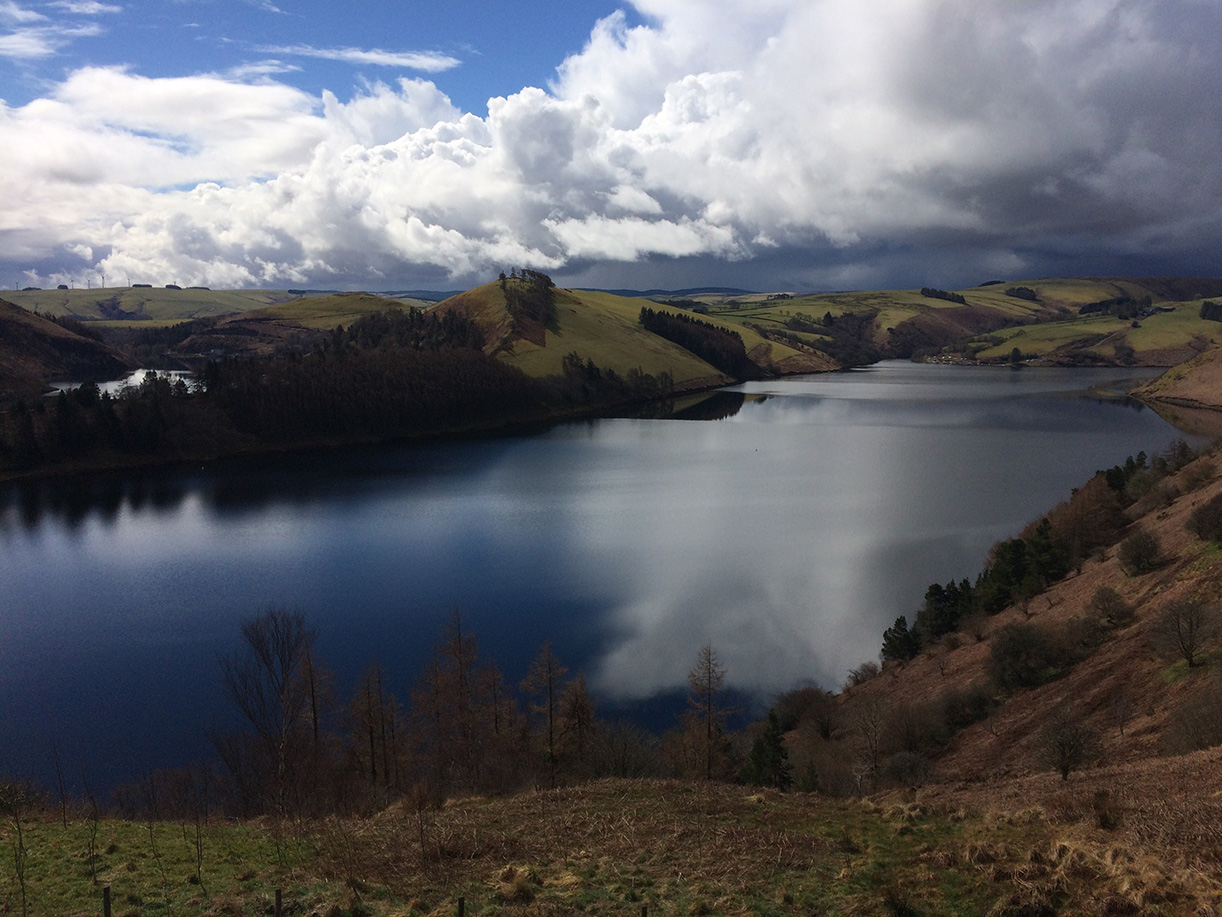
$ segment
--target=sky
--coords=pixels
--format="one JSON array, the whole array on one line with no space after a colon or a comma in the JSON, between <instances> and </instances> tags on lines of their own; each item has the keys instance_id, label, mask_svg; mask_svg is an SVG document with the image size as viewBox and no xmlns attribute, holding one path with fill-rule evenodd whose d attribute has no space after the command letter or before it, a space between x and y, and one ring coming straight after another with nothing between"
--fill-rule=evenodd
<instances>
[{"instance_id":1,"label":"sky","mask_svg":"<svg viewBox=\"0 0 1222 917\"><path fill-rule=\"evenodd\" d=\"M1222 4L1215 0L807 0L481 0L329 2L321 0L0 0L0 287L144 283L244 287L393 290L464 288L516 267L546 271L563 286L646 289L721 286L776 291L969 286L986 280L1105 274L1219 276L1222 233Z\"/></svg>"}]
</instances>

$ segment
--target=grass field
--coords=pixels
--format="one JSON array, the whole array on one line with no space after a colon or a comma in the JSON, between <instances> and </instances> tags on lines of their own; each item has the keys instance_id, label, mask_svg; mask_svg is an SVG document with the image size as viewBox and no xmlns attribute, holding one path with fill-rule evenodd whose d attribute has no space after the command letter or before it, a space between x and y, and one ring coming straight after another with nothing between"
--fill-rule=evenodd
<instances>
[{"instance_id":1,"label":"grass field","mask_svg":"<svg viewBox=\"0 0 1222 917\"><path fill-rule=\"evenodd\" d=\"M1099 314L1092 314L1067 321L1011 328L996 332L989 337L1000 338L1002 343L980 350L977 355L980 359L1004 359L1015 345L1027 356L1043 356L1077 342L1086 343L1098 338L1097 342L1084 349L1108 358L1115 357L1117 344L1126 344L1139 354L1163 351L1175 351L1188 346L1196 339L1200 348L1222 344L1222 323L1200 320L1200 301L1163 304L1172 311L1158 313L1140 320L1139 327L1133 328L1130 321Z\"/></svg>"},{"instance_id":2,"label":"grass field","mask_svg":"<svg viewBox=\"0 0 1222 917\"><path fill-rule=\"evenodd\" d=\"M169 290L161 288L124 288L58 291L57 290L0 292L0 297L32 311L49 316L74 318L85 321L112 320L116 321L153 320L165 323L200 317L239 313L285 301L293 298L287 291L265 290L201 290L195 289Z\"/></svg>"},{"instance_id":3,"label":"grass field","mask_svg":"<svg viewBox=\"0 0 1222 917\"><path fill-rule=\"evenodd\" d=\"M946 809L892 801L844 800L698 783L605 780L585 786L502 798L457 800L421 814L399 803L374 818L317 820L283 825L213 823L202 828L197 849L195 825L101 820L90 859L90 823L77 820L64 827L53 811L23 825L26 906L30 914L101 914L102 886L110 885L115 915L271 913L276 888L282 889L286 913L342 915L455 915L460 896L468 914L622 914L689 915L1092 913L1105 902L1141 904L1144 913L1180 913L1193 891L1189 885L1110 841L1106 831L1033 807L1017 812ZM9 853L0 866L0 904L6 913L22 913L21 887L14 870L12 821L0 828L0 842Z\"/></svg>"},{"instance_id":4,"label":"grass field","mask_svg":"<svg viewBox=\"0 0 1222 917\"><path fill-rule=\"evenodd\" d=\"M430 304L419 300L393 299L360 292L294 298L289 301L268 306L261 310L264 315L310 328L328 330L340 325L346 326L365 314L381 312L393 307L406 308L422 308Z\"/></svg>"}]
</instances>

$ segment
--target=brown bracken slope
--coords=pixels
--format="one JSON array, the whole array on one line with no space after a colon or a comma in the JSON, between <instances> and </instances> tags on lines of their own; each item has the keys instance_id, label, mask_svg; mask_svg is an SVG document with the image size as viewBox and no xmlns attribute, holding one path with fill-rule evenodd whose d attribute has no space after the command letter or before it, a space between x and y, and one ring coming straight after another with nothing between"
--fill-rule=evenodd
<instances>
[{"instance_id":1,"label":"brown bracken slope","mask_svg":"<svg viewBox=\"0 0 1222 917\"><path fill-rule=\"evenodd\" d=\"M36 397L51 381L98 381L120 377L135 366L128 358L109 347L74 333L41 316L28 312L9 302L0 299L0 403L19 397Z\"/></svg>"}]
</instances>

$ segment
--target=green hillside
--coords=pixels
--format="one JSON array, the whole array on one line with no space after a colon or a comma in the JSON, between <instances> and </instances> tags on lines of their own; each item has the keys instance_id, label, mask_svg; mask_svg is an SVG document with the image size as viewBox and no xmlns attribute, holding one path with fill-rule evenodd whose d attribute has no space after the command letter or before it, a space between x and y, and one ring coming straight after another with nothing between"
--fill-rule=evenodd
<instances>
[{"instance_id":1,"label":"green hillside","mask_svg":"<svg viewBox=\"0 0 1222 917\"><path fill-rule=\"evenodd\" d=\"M491 352L536 377L561 372L562 359L572 353L621 374L638 369L645 373L669 372L681 389L725 382L726 376L679 346L646 331L637 322L643 305L669 314L683 314L739 334L751 360L768 373L812 372L880 359L920 357L959 360L1006 361L1017 347L1023 358L1067 364L1114 363L1171 366L1222 342L1222 324L1199 318L1203 297L1222 297L1222 280L1183 278L1056 278L995 282L958 290L879 290L810 294L772 293L645 298L571 289L555 289L555 314L548 326L514 320L507 310L504 291L498 282L482 285L438 303L364 293L306 294L280 290L224 290L145 288L22 291L4 295L30 312L73 318L103 329L147 329L202 318L221 322L206 343L224 352L243 349L238 334L255 337L254 350L278 346L290 335L302 339L387 308L458 309L476 320L485 331Z\"/></svg>"},{"instance_id":2,"label":"green hillside","mask_svg":"<svg viewBox=\"0 0 1222 917\"><path fill-rule=\"evenodd\" d=\"M563 358L572 353L622 375L636 368L647 374L669 373L678 389L692 389L730 382L730 377L676 344L644 330L638 323L643 300L601 292L561 289L555 291L555 320L546 327L513 321L500 284L490 282L437 304L438 311L456 310L479 323L488 337L488 349L534 377L561 374ZM770 371L797 371L796 366L808 371L836 368L829 360L788 345L768 340L757 331L723 316L699 316L701 321L739 334L752 361ZM655 306L664 312L688 314L676 307Z\"/></svg>"},{"instance_id":3,"label":"green hillside","mask_svg":"<svg viewBox=\"0 0 1222 917\"><path fill-rule=\"evenodd\" d=\"M985 361L1006 360L1017 345L1024 356L1064 363L1123 362L1170 366L1222 341L1222 324L1200 319L1200 307L1204 297L1222 298L1222 280L1189 278L1062 278L1010 281L950 291L886 290L815 294L785 294L728 298L720 294L693 298L708 315L820 346L830 338L825 316L857 315L870 318L879 357L935 356L942 353ZM1099 310L1101 303L1128 301L1142 307L1142 315L1122 318Z\"/></svg>"},{"instance_id":4,"label":"green hillside","mask_svg":"<svg viewBox=\"0 0 1222 917\"><path fill-rule=\"evenodd\" d=\"M345 327L363 315L380 312L394 307L405 308L411 307L422 308L431 304L420 300L406 299L395 299L362 292L355 292L313 296L297 297L285 302L270 305L244 317L250 319L265 317L314 329L329 330L341 325Z\"/></svg>"},{"instance_id":5,"label":"green hillside","mask_svg":"<svg viewBox=\"0 0 1222 917\"><path fill-rule=\"evenodd\" d=\"M102 322L112 326L131 325L170 324L191 319L239 314L275 306L277 317L297 321L309 327L324 327L314 322L328 322L334 313L348 323L367 309L359 308L349 314L335 307L351 294L301 294L283 290L252 289L248 290L170 289L155 287L115 287L103 289L39 290L5 292L4 298L30 311L49 316L68 317L87 322ZM368 296L384 309L393 304L423 307L431 304L422 300L376 297L371 294L359 294Z\"/></svg>"}]
</instances>

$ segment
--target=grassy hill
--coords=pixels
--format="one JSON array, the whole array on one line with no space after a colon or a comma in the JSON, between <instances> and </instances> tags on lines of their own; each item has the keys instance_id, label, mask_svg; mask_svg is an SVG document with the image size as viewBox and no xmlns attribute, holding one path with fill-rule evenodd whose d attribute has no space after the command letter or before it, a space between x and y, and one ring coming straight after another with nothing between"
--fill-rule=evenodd
<instances>
[{"instance_id":1,"label":"grassy hill","mask_svg":"<svg viewBox=\"0 0 1222 917\"><path fill-rule=\"evenodd\" d=\"M339 320L330 323L348 322L366 310L359 306L347 311L342 306L346 296L367 296L383 309L395 304L423 307L431 304L423 300L374 296L370 294L301 294L283 290L211 290L199 288L173 289L146 287L124 287L99 289L16 291L4 293L8 300L29 311L48 316L67 317L87 322L100 322L111 325L171 324L197 318L227 316L268 309L282 319L300 321L310 327L329 327L323 323L335 315Z\"/></svg>"},{"instance_id":2,"label":"grassy hill","mask_svg":"<svg viewBox=\"0 0 1222 917\"><path fill-rule=\"evenodd\" d=\"M294 329L322 332L391 306L462 310L480 322L498 354L533 375L557 373L565 356L573 351L621 374L634 367L651 374L667 368L682 387L718 382L718 374L636 326L640 306L699 314L702 321L739 332L753 362L771 372L820 371L863 360L920 356L960 360L1006 361L1016 346L1024 358L1060 363L1120 363L1171 366L1222 342L1222 324L1198 317L1203 297L1222 297L1222 280L1183 278L1062 278L993 283L956 291L884 290L817 294L736 294L721 292L670 297L656 296L651 300L594 291L556 290L556 320L549 328L514 326L498 283L485 284L436 304L419 299L354 293L298 295L301 291L122 288L14 292L8 296L21 307L44 315L67 316L105 328L146 328L205 318L221 319L227 346L238 346L237 332L266 338L253 350L263 353ZM1149 304L1136 319L1107 313L1095 305L1114 301Z\"/></svg>"},{"instance_id":3,"label":"grassy hill","mask_svg":"<svg viewBox=\"0 0 1222 917\"><path fill-rule=\"evenodd\" d=\"M714 316L818 345L830 336L821 323L825 316L870 315L874 341L883 356L906 358L915 354L936 355L946 352L959 359L1006 361L1016 345L1024 355L1061 363L1130 362L1148 365L1173 365L1222 342L1222 324L1199 319L1201 300L1222 295L1222 280L1186 278L1060 278L994 283L952 291L933 291L962 297L963 303L923 294L921 290L884 290L802 295L694 296ZM1148 296L1153 310L1134 327L1131 320L1082 311L1094 304L1119 299L1142 301Z\"/></svg>"},{"instance_id":4,"label":"grassy hill","mask_svg":"<svg viewBox=\"0 0 1222 917\"><path fill-rule=\"evenodd\" d=\"M696 389L730 382L731 378L681 347L641 328L638 323L643 301L607 293L564 289L555 290L555 320L548 327L514 322L499 283L489 283L445 300L435 307L440 311L455 310L479 323L488 340L488 349L534 377L560 373L564 356L574 352L603 368L623 374L635 368L649 374L669 371L678 389ZM836 364L825 356L767 339L755 330L721 316L699 316L702 321L740 334L752 362L773 372L816 371L836 368ZM690 314L676 307L658 306L661 310L677 314Z\"/></svg>"}]
</instances>

